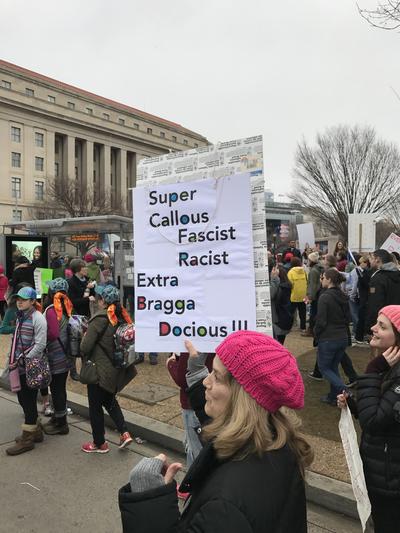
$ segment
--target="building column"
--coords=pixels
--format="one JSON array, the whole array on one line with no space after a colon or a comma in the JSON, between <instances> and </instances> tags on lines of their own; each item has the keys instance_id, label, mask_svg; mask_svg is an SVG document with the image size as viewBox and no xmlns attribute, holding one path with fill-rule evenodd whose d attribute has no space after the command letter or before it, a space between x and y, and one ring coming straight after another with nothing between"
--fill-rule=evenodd
<instances>
[{"instance_id":1,"label":"building column","mask_svg":"<svg viewBox=\"0 0 400 533\"><path fill-rule=\"evenodd\" d=\"M75 181L75 137L69 136L64 137L63 148L63 162L62 177L71 180Z\"/></svg>"},{"instance_id":2,"label":"building column","mask_svg":"<svg viewBox=\"0 0 400 533\"><path fill-rule=\"evenodd\" d=\"M110 197L111 195L111 174L110 170L111 154L111 147L107 145L102 145L100 152L100 175L99 179L100 183L100 193L101 197L105 196Z\"/></svg>"},{"instance_id":3,"label":"building column","mask_svg":"<svg viewBox=\"0 0 400 533\"><path fill-rule=\"evenodd\" d=\"M117 164L117 172L116 193L116 197L117 201L116 205L125 209L126 205L127 189L127 154L126 150L121 149L118 153Z\"/></svg>"},{"instance_id":4,"label":"building column","mask_svg":"<svg viewBox=\"0 0 400 533\"><path fill-rule=\"evenodd\" d=\"M93 194L93 171L94 167L93 162L93 142L87 140L83 142L82 160L82 178L81 182L82 188L87 189L88 185L90 194Z\"/></svg>"}]
</instances>

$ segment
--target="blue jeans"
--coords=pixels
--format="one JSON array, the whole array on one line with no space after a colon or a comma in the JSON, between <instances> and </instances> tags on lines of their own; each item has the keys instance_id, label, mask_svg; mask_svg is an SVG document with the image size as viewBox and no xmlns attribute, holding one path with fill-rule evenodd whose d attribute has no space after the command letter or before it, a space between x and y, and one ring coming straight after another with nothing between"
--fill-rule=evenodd
<instances>
[{"instance_id":1,"label":"blue jeans","mask_svg":"<svg viewBox=\"0 0 400 533\"><path fill-rule=\"evenodd\" d=\"M358 302L353 301L350 299L349 301L352 320L352 330L354 338L356 334L359 317L359 312L360 306Z\"/></svg>"},{"instance_id":2,"label":"blue jeans","mask_svg":"<svg viewBox=\"0 0 400 533\"><path fill-rule=\"evenodd\" d=\"M346 353L345 350L348 345L348 339L341 339L339 340L335 340L319 341L318 346L318 353L317 358L319 369L323 376L330 384L330 390L328 397L331 401L335 401L338 394L347 389L340 376L338 368L343 357Z\"/></svg>"}]
</instances>

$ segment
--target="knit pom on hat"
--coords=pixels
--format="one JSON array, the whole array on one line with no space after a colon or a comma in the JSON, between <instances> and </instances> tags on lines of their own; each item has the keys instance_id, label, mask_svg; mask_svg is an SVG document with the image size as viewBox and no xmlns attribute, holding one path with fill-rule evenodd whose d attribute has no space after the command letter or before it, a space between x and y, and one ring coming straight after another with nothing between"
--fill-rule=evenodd
<instances>
[{"instance_id":1,"label":"knit pom on hat","mask_svg":"<svg viewBox=\"0 0 400 533\"><path fill-rule=\"evenodd\" d=\"M309 260L314 263L318 263L319 259L319 253L317 252L313 252L309 254L308 257Z\"/></svg>"},{"instance_id":2,"label":"knit pom on hat","mask_svg":"<svg viewBox=\"0 0 400 533\"><path fill-rule=\"evenodd\" d=\"M381 309L378 314L382 314L387 318L388 318L398 332L400 332L400 305L388 305Z\"/></svg>"},{"instance_id":3,"label":"knit pom on hat","mask_svg":"<svg viewBox=\"0 0 400 533\"><path fill-rule=\"evenodd\" d=\"M253 397L259 405L270 412L276 412L280 407L284 406L298 410L304 406L304 385L295 359L286 348L269 336L253 331L239 331L229 335L216 349L216 353L224 365L249 395Z\"/></svg>"}]
</instances>

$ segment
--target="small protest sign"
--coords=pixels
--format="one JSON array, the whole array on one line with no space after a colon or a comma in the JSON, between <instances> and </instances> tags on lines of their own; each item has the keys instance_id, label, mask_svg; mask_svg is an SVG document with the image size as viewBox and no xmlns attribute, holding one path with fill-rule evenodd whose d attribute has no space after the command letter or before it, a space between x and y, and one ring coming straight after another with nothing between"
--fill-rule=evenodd
<instances>
[{"instance_id":1,"label":"small protest sign","mask_svg":"<svg viewBox=\"0 0 400 533\"><path fill-rule=\"evenodd\" d=\"M394 233L391 233L390 235L382 245L380 249L384 249L391 253L391 252L395 252L400 253L400 237Z\"/></svg>"}]
</instances>

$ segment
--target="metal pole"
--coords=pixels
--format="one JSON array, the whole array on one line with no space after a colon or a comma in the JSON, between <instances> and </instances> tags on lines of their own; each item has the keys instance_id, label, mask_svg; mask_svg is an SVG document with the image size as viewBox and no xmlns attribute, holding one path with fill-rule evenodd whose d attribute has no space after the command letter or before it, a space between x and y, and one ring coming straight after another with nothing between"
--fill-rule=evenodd
<instances>
[{"instance_id":1,"label":"metal pole","mask_svg":"<svg viewBox=\"0 0 400 533\"><path fill-rule=\"evenodd\" d=\"M359 253L363 252L362 251L362 225L360 222L359 227Z\"/></svg>"},{"instance_id":2,"label":"metal pole","mask_svg":"<svg viewBox=\"0 0 400 533\"><path fill-rule=\"evenodd\" d=\"M119 252L120 256L120 262L119 260L120 266L120 299L121 305L123 302L123 289L124 291L123 283L124 275L123 277L123 272L124 264L123 266L124 257L123 236L123 226L124 225L120 224L120 248Z\"/></svg>"}]
</instances>

